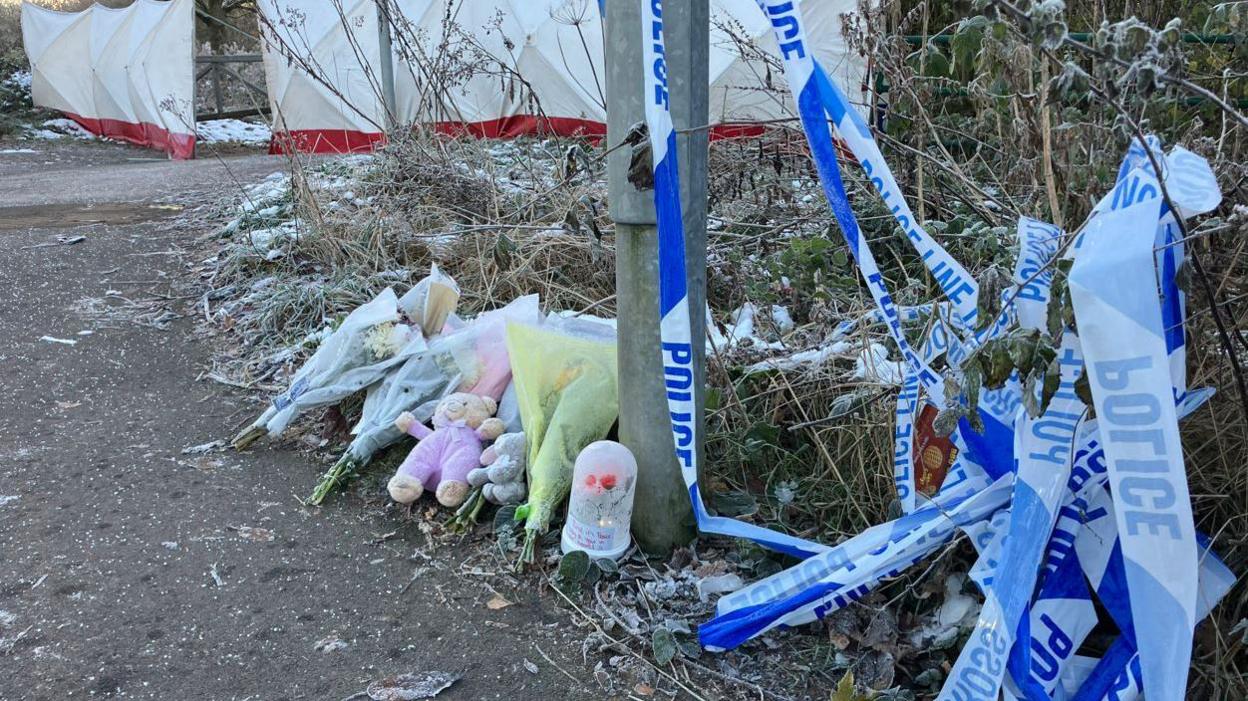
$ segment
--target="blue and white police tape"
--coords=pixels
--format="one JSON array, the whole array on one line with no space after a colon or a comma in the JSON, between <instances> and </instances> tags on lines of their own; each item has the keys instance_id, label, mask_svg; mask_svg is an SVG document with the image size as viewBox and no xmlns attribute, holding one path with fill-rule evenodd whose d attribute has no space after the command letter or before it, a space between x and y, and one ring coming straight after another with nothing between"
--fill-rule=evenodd
<instances>
[{"instance_id":1,"label":"blue and white police tape","mask_svg":"<svg viewBox=\"0 0 1248 701\"><path fill-rule=\"evenodd\" d=\"M959 331L976 327L978 285L965 269L918 224L868 128L841 91L831 82L807 46L797 3L790 0L757 0L775 33L786 76L797 107L823 189L844 236L905 363L905 371L915 376L931 402L941 409L944 402L943 380L915 353L902 332L897 311L872 254L858 226L845 193L826 121L829 117L929 270L954 308L953 325ZM987 401L980 404L984 432L971 434L966 420L961 423L969 451L995 478L1012 469L1012 413L1000 414L996 410L1017 405L1006 397L994 397L987 393ZM987 335L999 333L1011 321L1008 312L975 336L981 341ZM950 347L957 340L950 334Z\"/></svg>"},{"instance_id":2,"label":"blue and white police tape","mask_svg":"<svg viewBox=\"0 0 1248 701\"><path fill-rule=\"evenodd\" d=\"M1017 227L1018 254L1013 275L1013 281L1017 291L1014 301L1019 325L1024 328L1045 329L1048 305L1053 274L1051 263L1057 252L1063 232L1057 226L1026 217L1020 217Z\"/></svg>"},{"instance_id":3,"label":"blue and white police tape","mask_svg":"<svg viewBox=\"0 0 1248 701\"><path fill-rule=\"evenodd\" d=\"M1179 216L1186 218L1211 211L1221 202L1221 196L1215 176L1205 159L1181 147L1176 147L1168 154L1163 154L1161 140L1149 134L1143 142L1133 139L1118 172L1118 181L1122 182L1136 170L1158 178L1154 162L1163 169L1162 177L1168 194ZM1162 203L1156 237L1157 267L1162 288L1163 320L1170 360L1172 384L1177 397L1185 391L1186 356L1184 343L1185 295L1176 280L1179 267L1185 256L1185 243L1181 238L1175 212L1166 204ZM1110 208L1113 200L1109 195L1097 204L1098 212Z\"/></svg>"},{"instance_id":4,"label":"blue and white police tape","mask_svg":"<svg viewBox=\"0 0 1248 701\"><path fill-rule=\"evenodd\" d=\"M1135 644L1126 634L1118 637L1088 676L1079 682L1077 693L1070 697L1072 701L1135 701L1143 696L1142 670L1138 651ZM1235 583L1236 577L1208 547L1208 540L1198 533L1198 540L1202 549L1198 577L1198 595L1197 620L1203 620Z\"/></svg>"},{"instance_id":5,"label":"blue and white police tape","mask_svg":"<svg viewBox=\"0 0 1248 701\"><path fill-rule=\"evenodd\" d=\"M966 494L944 508L931 504L893 522L871 528L830 551L810 558L798 565L720 599L717 603L718 616L699 627L699 643L711 650L730 649L755 636L780 626L790 627L814 621L864 596L885 579L898 574L949 540L957 529L989 518L1008 503L1013 479L1008 474L986 488Z\"/></svg>"},{"instance_id":6,"label":"blue and white police tape","mask_svg":"<svg viewBox=\"0 0 1248 701\"><path fill-rule=\"evenodd\" d=\"M856 317L840 321L824 341L828 343L842 340L861 328L871 325L885 323L885 316L878 308L874 308ZM930 303L922 305L895 307L896 314L902 323L908 323L921 320L932 314L936 305Z\"/></svg>"},{"instance_id":7,"label":"blue and white police tape","mask_svg":"<svg viewBox=\"0 0 1248 701\"><path fill-rule=\"evenodd\" d=\"M1103 493L1106 479L1104 456L1097 443L1095 419L1080 424L1075 443L1079 447L1073 456L1062 505L1048 541L1040 569L1038 590L1019 626L1018 642L1011 650L1008 664L1009 680L1005 693L1032 701L1047 701L1073 658L1073 653L1096 624L1097 618L1090 591L1085 583L1075 547L1085 519L1094 512L1086 502L1095 489Z\"/></svg>"},{"instance_id":8,"label":"blue and white police tape","mask_svg":"<svg viewBox=\"0 0 1248 701\"><path fill-rule=\"evenodd\" d=\"M730 518L710 516L703 504L698 486L697 435L691 320L688 297L684 231L679 189L676 135L670 112L661 0L641 0L641 27L646 121L653 160L655 206L658 234L660 293L660 337L667 401L676 453L691 500L699 531L749 539L767 547L803 558L827 550L827 546Z\"/></svg>"},{"instance_id":9,"label":"blue and white police tape","mask_svg":"<svg viewBox=\"0 0 1248 701\"><path fill-rule=\"evenodd\" d=\"M1086 360L1121 538L1130 605L1136 625L1146 697L1155 701L1184 698L1195 619L1197 558L1194 527L1171 384L1169 361L1156 280L1154 236L1139 237L1139 232L1156 230L1159 191L1155 180L1136 169L1122 183L1140 175L1138 190L1094 218L1086 228L1068 280L1077 319L1095 319L1095 323L1080 324L1080 338ZM1151 189L1153 197L1140 196Z\"/></svg>"},{"instance_id":10,"label":"blue and white police tape","mask_svg":"<svg viewBox=\"0 0 1248 701\"><path fill-rule=\"evenodd\" d=\"M1018 412L1015 432L1017 469L1008 530L1005 534L996 575L984 590L985 602L974 630L959 656L937 701L996 700L1003 681L1009 653L1035 587L1037 574L1065 492L1077 430L1086 408L1073 389L1083 363L1074 333L1066 333L1057 353L1061 376L1059 387L1042 416L1034 420L1024 412Z\"/></svg>"},{"instance_id":11,"label":"blue and white police tape","mask_svg":"<svg viewBox=\"0 0 1248 701\"><path fill-rule=\"evenodd\" d=\"M1075 336L1067 332L1057 353L1062 382L1042 417L1034 420L1021 411L1016 414L1015 453L1018 469L1011 508L1011 517L1000 556L1000 567L985 591L986 601L973 634L960 655L940 698L996 698L1004 679L1005 661L1008 654L1015 677L1030 678L1030 656L1011 653L1025 647L1013 645L1015 630L1029 646L1030 594L1035 587L1037 572L1029 563L1040 561L1047 548L1067 486L1072 463L1071 451L1085 407L1073 391L1082 363ZM1047 270L1056 250L1061 229L1023 217L1019 223L1019 254L1014 276L1020 327L1043 328L1052 276ZM1038 623L1052 623L1052 610Z\"/></svg>"}]
</instances>

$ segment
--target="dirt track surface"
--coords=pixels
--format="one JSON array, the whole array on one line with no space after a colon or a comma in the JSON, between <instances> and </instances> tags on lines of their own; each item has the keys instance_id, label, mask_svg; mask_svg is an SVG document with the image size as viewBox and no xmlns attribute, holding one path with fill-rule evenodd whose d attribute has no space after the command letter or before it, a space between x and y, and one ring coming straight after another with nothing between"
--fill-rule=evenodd
<instances>
[{"instance_id":1,"label":"dirt track surface","mask_svg":"<svg viewBox=\"0 0 1248 701\"><path fill-rule=\"evenodd\" d=\"M183 454L183 449L223 438L258 409L253 399L219 384L198 379L212 350L195 336L176 282L201 233L161 208L145 219L118 203L197 205L283 168L283 161L260 154L182 163L152 160L152 153L116 144L30 144L42 153L0 155L0 219L8 206L23 208L23 225L0 228L0 389L7 402L0 426L0 700L108 697L154 699L345 699L363 690L369 681L398 673L441 670L464 675L438 699L523 699L604 698L585 684L578 636L547 596L534 591L499 590L514 605L495 611L486 606L492 592L461 572L462 551L429 543L417 525L343 497L321 510L305 509L293 497L307 492L319 469L296 450L265 446L248 453ZM56 205L107 205L130 215L120 222L68 227Z\"/></svg>"}]
</instances>

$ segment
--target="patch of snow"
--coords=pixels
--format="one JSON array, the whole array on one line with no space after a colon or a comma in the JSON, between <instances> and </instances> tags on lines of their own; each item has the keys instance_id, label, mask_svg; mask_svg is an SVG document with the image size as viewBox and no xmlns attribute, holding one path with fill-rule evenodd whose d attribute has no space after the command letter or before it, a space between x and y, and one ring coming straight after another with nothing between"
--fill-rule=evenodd
<instances>
[{"instance_id":1,"label":"patch of snow","mask_svg":"<svg viewBox=\"0 0 1248 701\"><path fill-rule=\"evenodd\" d=\"M33 76L31 72L26 70L20 70L13 73L4 83L11 85L28 92L32 89Z\"/></svg>"},{"instance_id":2,"label":"patch of snow","mask_svg":"<svg viewBox=\"0 0 1248 701\"><path fill-rule=\"evenodd\" d=\"M32 149L26 149L4 149L0 150L0 155L21 154L36 154L40 152Z\"/></svg>"},{"instance_id":3,"label":"patch of snow","mask_svg":"<svg viewBox=\"0 0 1248 701\"><path fill-rule=\"evenodd\" d=\"M235 119L219 119L198 122L196 128L198 139L206 143L225 143L229 142L260 145L269 143L271 139L271 130L267 125Z\"/></svg>"},{"instance_id":4,"label":"patch of snow","mask_svg":"<svg viewBox=\"0 0 1248 701\"><path fill-rule=\"evenodd\" d=\"M44 129L30 129L30 134L36 138L45 139L58 139L66 137L71 137L81 139L95 139L96 136L76 122L67 118L57 118L47 120L41 124Z\"/></svg>"},{"instance_id":5,"label":"patch of snow","mask_svg":"<svg viewBox=\"0 0 1248 701\"><path fill-rule=\"evenodd\" d=\"M164 541L160 544L165 548L172 551L176 551L180 550L180 546L178 542L174 541Z\"/></svg>"},{"instance_id":6,"label":"patch of snow","mask_svg":"<svg viewBox=\"0 0 1248 701\"><path fill-rule=\"evenodd\" d=\"M795 324L790 313L785 307L778 305L771 305L770 312L772 321L778 331L783 335L787 334L794 329Z\"/></svg>"},{"instance_id":7,"label":"patch of snow","mask_svg":"<svg viewBox=\"0 0 1248 701\"><path fill-rule=\"evenodd\" d=\"M889 361L888 356L888 349L880 343L871 343L869 347L860 351L856 361L854 378L889 385L900 385L904 378L903 362L899 361Z\"/></svg>"},{"instance_id":8,"label":"patch of snow","mask_svg":"<svg viewBox=\"0 0 1248 701\"><path fill-rule=\"evenodd\" d=\"M785 347L783 343L765 340L756 335L755 318L759 310L753 303L747 302L730 314L727 326L727 334L721 333L710 317L709 308L707 312L707 325L709 338L708 352L712 352L716 349L723 351L742 345L748 340L750 347L767 350L781 350Z\"/></svg>"},{"instance_id":9,"label":"patch of snow","mask_svg":"<svg viewBox=\"0 0 1248 701\"><path fill-rule=\"evenodd\" d=\"M271 254L275 251L280 251L283 244L299 241L298 221L288 221L274 227L254 230L248 233L248 243L259 251Z\"/></svg>"},{"instance_id":10,"label":"patch of snow","mask_svg":"<svg viewBox=\"0 0 1248 701\"><path fill-rule=\"evenodd\" d=\"M793 371L804 367L812 369L820 367L833 357L844 356L848 354L853 347L850 343L843 341L838 341L821 347L798 352L785 356L771 358L754 363L746 368L747 375L774 370L785 371Z\"/></svg>"},{"instance_id":11,"label":"patch of snow","mask_svg":"<svg viewBox=\"0 0 1248 701\"><path fill-rule=\"evenodd\" d=\"M0 507L5 506L19 499L19 495L0 495Z\"/></svg>"}]
</instances>

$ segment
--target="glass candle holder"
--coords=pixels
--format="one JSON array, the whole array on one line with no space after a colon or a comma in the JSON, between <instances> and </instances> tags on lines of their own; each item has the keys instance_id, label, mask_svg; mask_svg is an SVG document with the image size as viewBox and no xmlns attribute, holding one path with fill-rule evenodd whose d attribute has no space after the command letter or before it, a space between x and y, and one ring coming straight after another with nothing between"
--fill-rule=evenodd
<instances>
[{"instance_id":1,"label":"glass candle holder","mask_svg":"<svg viewBox=\"0 0 1248 701\"><path fill-rule=\"evenodd\" d=\"M636 482L637 464L631 452L623 445L610 441L596 441L582 450L575 462L567 519L562 532L561 549L566 554L573 551L584 551L593 559L615 559L624 554L630 543L630 525Z\"/></svg>"}]
</instances>

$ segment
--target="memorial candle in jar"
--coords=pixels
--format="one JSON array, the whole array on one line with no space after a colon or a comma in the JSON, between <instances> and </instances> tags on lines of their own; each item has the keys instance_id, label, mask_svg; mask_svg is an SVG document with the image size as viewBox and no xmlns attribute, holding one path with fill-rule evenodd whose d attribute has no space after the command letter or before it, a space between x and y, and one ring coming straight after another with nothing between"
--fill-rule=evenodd
<instances>
[{"instance_id":1,"label":"memorial candle in jar","mask_svg":"<svg viewBox=\"0 0 1248 701\"><path fill-rule=\"evenodd\" d=\"M567 519L562 534L561 550L565 553L578 550L586 552L593 559L615 559L624 554L630 543L630 526L636 480L637 466L634 457L624 445L610 441L596 441L582 450L575 462Z\"/></svg>"}]
</instances>

